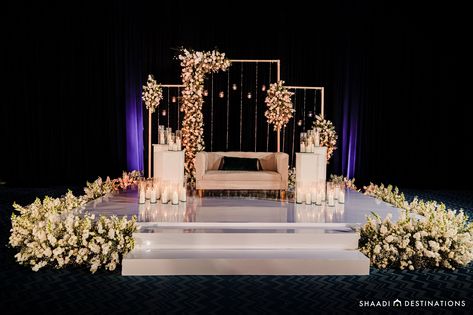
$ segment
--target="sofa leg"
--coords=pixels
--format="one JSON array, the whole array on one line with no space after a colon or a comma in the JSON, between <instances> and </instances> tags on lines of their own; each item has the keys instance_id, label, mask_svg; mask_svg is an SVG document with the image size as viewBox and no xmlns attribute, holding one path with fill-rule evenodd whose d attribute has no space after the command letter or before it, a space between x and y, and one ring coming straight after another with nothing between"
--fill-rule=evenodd
<instances>
[{"instance_id":1,"label":"sofa leg","mask_svg":"<svg viewBox=\"0 0 473 315\"><path fill-rule=\"evenodd\" d=\"M286 190L280 190L280 194L279 192L280 198L281 200L285 200L286 198Z\"/></svg>"},{"instance_id":2,"label":"sofa leg","mask_svg":"<svg viewBox=\"0 0 473 315\"><path fill-rule=\"evenodd\" d=\"M201 198L203 198L204 194L204 190L202 189L197 189L198 196Z\"/></svg>"}]
</instances>

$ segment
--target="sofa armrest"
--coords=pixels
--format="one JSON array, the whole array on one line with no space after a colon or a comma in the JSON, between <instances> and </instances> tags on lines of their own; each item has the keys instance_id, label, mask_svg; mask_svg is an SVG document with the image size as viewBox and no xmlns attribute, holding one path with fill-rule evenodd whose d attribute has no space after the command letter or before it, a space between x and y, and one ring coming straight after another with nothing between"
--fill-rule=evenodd
<instances>
[{"instance_id":1,"label":"sofa armrest","mask_svg":"<svg viewBox=\"0 0 473 315\"><path fill-rule=\"evenodd\" d=\"M208 166L207 159L207 152L198 152L196 155L195 163L196 173L196 180L202 180L203 178L203 176L207 170Z\"/></svg>"},{"instance_id":2,"label":"sofa armrest","mask_svg":"<svg viewBox=\"0 0 473 315\"><path fill-rule=\"evenodd\" d=\"M288 164L289 158L288 154L280 152L278 153L274 153L275 155L277 171L281 176L281 189L282 189L286 190L288 186Z\"/></svg>"}]
</instances>

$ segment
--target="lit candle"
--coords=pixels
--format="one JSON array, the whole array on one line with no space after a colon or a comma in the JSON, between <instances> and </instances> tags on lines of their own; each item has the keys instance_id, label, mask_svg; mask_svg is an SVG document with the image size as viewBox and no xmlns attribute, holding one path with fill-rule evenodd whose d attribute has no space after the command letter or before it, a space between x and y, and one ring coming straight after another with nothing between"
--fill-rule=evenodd
<instances>
[{"instance_id":1,"label":"lit candle","mask_svg":"<svg viewBox=\"0 0 473 315\"><path fill-rule=\"evenodd\" d=\"M168 201L168 189L166 186L162 191L161 198L161 202L164 204L168 203L169 199Z\"/></svg>"},{"instance_id":2,"label":"lit candle","mask_svg":"<svg viewBox=\"0 0 473 315\"><path fill-rule=\"evenodd\" d=\"M156 203L156 193L157 193L155 188L154 186L152 190L151 188L150 199L150 203Z\"/></svg>"},{"instance_id":3,"label":"lit candle","mask_svg":"<svg viewBox=\"0 0 473 315\"><path fill-rule=\"evenodd\" d=\"M335 204L334 200L334 196L333 191L329 191L327 194L328 204L330 206L334 206Z\"/></svg>"},{"instance_id":4,"label":"lit candle","mask_svg":"<svg viewBox=\"0 0 473 315\"><path fill-rule=\"evenodd\" d=\"M317 197L318 193L315 185L312 185L311 188L311 199L312 203L316 203L317 199Z\"/></svg>"},{"instance_id":5,"label":"lit candle","mask_svg":"<svg viewBox=\"0 0 473 315\"><path fill-rule=\"evenodd\" d=\"M317 204L315 205L321 205L322 203L323 196L323 192L320 190L318 191L317 191L315 203Z\"/></svg>"},{"instance_id":6,"label":"lit candle","mask_svg":"<svg viewBox=\"0 0 473 315\"><path fill-rule=\"evenodd\" d=\"M335 185L335 188L334 199L338 199L339 198L340 190L339 185Z\"/></svg>"},{"instance_id":7,"label":"lit candle","mask_svg":"<svg viewBox=\"0 0 473 315\"><path fill-rule=\"evenodd\" d=\"M165 135L164 130L160 130L159 133L159 144L165 144Z\"/></svg>"},{"instance_id":8,"label":"lit candle","mask_svg":"<svg viewBox=\"0 0 473 315\"><path fill-rule=\"evenodd\" d=\"M339 193L339 195L338 202L342 204L345 203L345 192L342 188Z\"/></svg>"},{"instance_id":9,"label":"lit candle","mask_svg":"<svg viewBox=\"0 0 473 315\"><path fill-rule=\"evenodd\" d=\"M176 141L177 150L180 151L181 151L182 147L181 149L181 139L179 138L177 138Z\"/></svg>"},{"instance_id":10,"label":"lit candle","mask_svg":"<svg viewBox=\"0 0 473 315\"><path fill-rule=\"evenodd\" d=\"M301 142L300 147L300 151L303 153L307 152L306 151L306 146L304 142Z\"/></svg>"},{"instance_id":11,"label":"lit candle","mask_svg":"<svg viewBox=\"0 0 473 315\"><path fill-rule=\"evenodd\" d=\"M305 196L305 202L308 206L309 205L311 204L311 193L309 192L307 192Z\"/></svg>"},{"instance_id":12,"label":"lit candle","mask_svg":"<svg viewBox=\"0 0 473 315\"><path fill-rule=\"evenodd\" d=\"M186 202L186 189L185 187L181 187L180 190L180 201L182 202Z\"/></svg>"},{"instance_id":13,"label":"lit candle","mask_svg":"<svg viewBox=\"0 0 473 315\"><path fill-rule=\"evenodd\" d=\"M179 203L179 198L177 190L174 190L172 196L172 204L174 205L178 205Z\"/></svg>"},{"instance_id":14,"label":"lit candle","mask_svg":"<svg viewBox=\"0 0 473 315\"><path fill-rule=\"evenodd\" d=\"M315 132L314 142L315 146L319 147L320 145L320 136L318 131Z\"/></svg>"},{"instance_id":15,"label":"lit candle","mask_svg":"<svg viewBox=\"0 0 473 315\"><path fill-rule=\"evenodd\" d=\"M140 189L139 192L139 204L144 204L145 202L145 191L144 189Z\"/></svg>"},{"instance_id":16,"label":"lit candle","mask_svg":"<svg viewBox=\"0 0 473 315\"><path fill-rule=\"evenodd\" d=\"M300 204L303 203L303 195L302 190L301 188L297 188L296 193L296 203Z\"/></svg>"},{"instance_id":17,"label":"lit candle","mask_svg":"<svg viewBox=\"0 0 473 315\"><path fill-rule=\"evenodd\" d=\"M146 189L145 197L146 199L150 199L151 197L151 189L152 188L148 187Z\"/></svg>"},{"instance_id":18,"label":"lit candle","mask_svg":"<svg viewBox=\"0 0 473 315\"><path fill-rule=\"evenodd\" d=\"M160 189L160 188L159 184L155 184L154 187L154 188L156 192L156 199L159 200L161 196Z\"/></svg>"}]
</instances>

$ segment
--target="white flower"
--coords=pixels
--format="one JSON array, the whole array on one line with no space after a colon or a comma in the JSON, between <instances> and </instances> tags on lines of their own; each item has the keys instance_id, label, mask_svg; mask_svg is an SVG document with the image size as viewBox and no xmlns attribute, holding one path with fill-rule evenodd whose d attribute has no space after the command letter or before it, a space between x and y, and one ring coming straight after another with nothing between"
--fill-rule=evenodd
<instances>
[{"instance_id":1,"label":"white flower","mask_svg":"<svg viewBox=\"0 0 473 315\"><path fill-rule=\"evenodd\" d=\"M387 233L388 231L385 225L382 225L380 229L380 232L382 235Z\"/></svg>"},{"instance_id":2,"label":"white flower","mask_svg":"<svg viewBox=\"0 0 473 315\"><path fill-rule=\"evenodd\" d=\"M379 254L381 250L381 248L379 244L377 244L374 249L373 251L375 254Z\"/></svg>"}]
</instances>

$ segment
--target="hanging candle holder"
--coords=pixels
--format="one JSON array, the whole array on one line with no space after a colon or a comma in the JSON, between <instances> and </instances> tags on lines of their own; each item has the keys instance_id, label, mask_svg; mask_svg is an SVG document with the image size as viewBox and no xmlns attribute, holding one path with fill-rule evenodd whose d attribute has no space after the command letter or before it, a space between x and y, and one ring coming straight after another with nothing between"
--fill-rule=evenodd
<instances>
[{"instance_id":1,"label":"hanging candle holder","mask_svg":"<svg viewBox=\"0 0 473 315\"><path fill-rule=\"evenodd\" d=\"M252 97L252 93L250 92L248 92L247 97L249 99L253 98Z\"/></svg>"},{"instance_id":2,"label":"hanging candle holder","mask_svg":"<svg viewBox=\"0 0 473 315\"><path fill-rule=\"evenodd\" d=\"M172 96L171 101L172 103L176 103L177 99L176 96Z\"/></svg>"},{"instance_id":3,"label":"hanging candle holder","mask_svg":"<svg viewBox=\"0 0 473 315\"><path fill-rule=\"evenodd\" d=\"M220 91L219 93L219 97L222 98L226 97L225 96L224 91Z\"/></svg>"},{"instance_id":4,"label":"hanging candle holder","mask_svg":"<svg viewBox=\"0 0 473 315\"><path fill-rule=\"evenodd\" d=\"M266 91L266 86L264 83L261 88L261 89L263 92Z\"/></svg>"},{"instance_id":5,"label":"hanging candle holder","mask_svg":"<svg viewBox=\"0 0 473 315\"><path fill-rule=\"evenodd\" d=\"M232 88L234 91L237 90L237 84L235 83L233 83Z\"/></svg>"},{"instance_id":6,"label":"hanging candle holder","mask_svg":"<svg viewBox=\"0 0 473 315\"><path fill-rule=\"evenodd\" d=\"M208 90L204 90L203 93L204 96L208 96Z\"/></svg>"}]
</instances>

